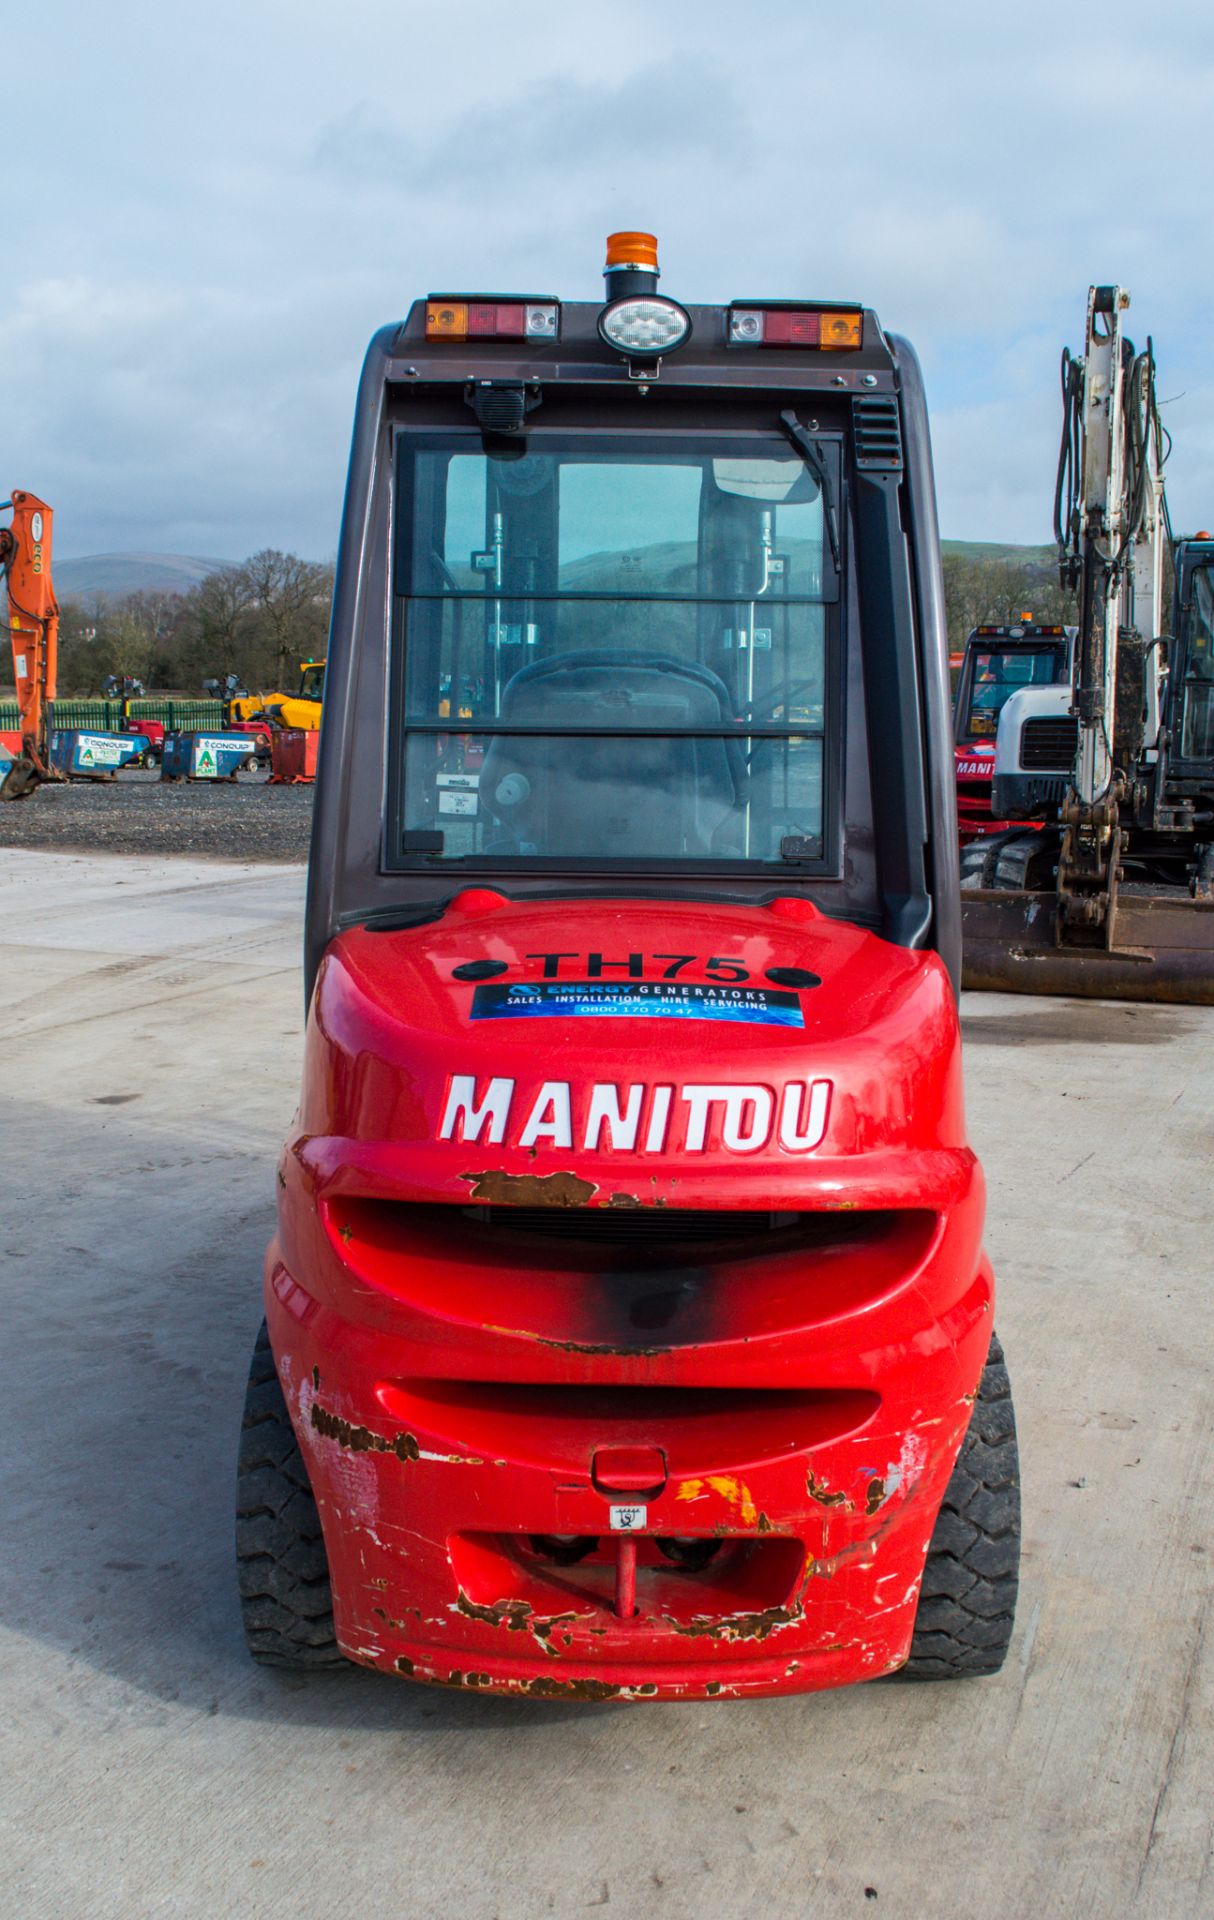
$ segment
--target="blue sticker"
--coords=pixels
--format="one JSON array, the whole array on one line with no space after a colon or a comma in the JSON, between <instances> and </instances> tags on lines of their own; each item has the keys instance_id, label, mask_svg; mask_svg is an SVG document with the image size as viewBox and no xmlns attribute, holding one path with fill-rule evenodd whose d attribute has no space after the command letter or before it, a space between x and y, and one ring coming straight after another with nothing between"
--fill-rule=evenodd
<instances>
[{"instance_id":1,"label":"blue sticker","mask_svg":"<svg viewBox=\"0 0 1214 1920\"><path fill-rule=\"evenodd\" d=\"M472 1019L560 1016L660 1017L802 1027L804 1018L796 993L757 988L650 982L527 983L476 986L472 1008Z\"/></svg>"}]
</instances>

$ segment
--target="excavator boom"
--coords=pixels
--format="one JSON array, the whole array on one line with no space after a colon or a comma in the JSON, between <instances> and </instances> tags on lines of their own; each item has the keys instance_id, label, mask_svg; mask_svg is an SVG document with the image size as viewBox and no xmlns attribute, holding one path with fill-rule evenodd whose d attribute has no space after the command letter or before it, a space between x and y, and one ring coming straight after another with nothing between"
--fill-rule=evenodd
<instances>
[{"instance_id":1,"label":"excavator boom","mask_svg":"<svg viewBox=\"0 0 1214 1920\"><path fill-rule=\"evenodd\" d=\"M1083 357L1063 356L1064 423L1054 506L1063 583L1079 594L1079 628L1069 685L1013 692L999 712L991 802L997 818L1027 823L961 849L964 983L974 988L1214 1005L1214 743L1197 727L1190 759L1183 760L1172 708L1192 682L1205 691L1203 660L1187 665L1186 605L1173 608L1173 635L1161 631L1169 533L1162 470L1169 443L1159 418L1152 344L1136 354L1122 327L1130 296L1117 285L1090 289Z\"/></svg>"},{"instance_id":2,"label":"excavator boom","mask_svg":"<svg viewBox=\"0 0 1214 1920\"><path fill-rule=\"evenodd\" d=\"M13 511L10 526L0 530L0 565L7 593L9 628L22 748L0 787L0 799L22 798L38 784L61 777L51 770L49 752L49 704L56 692L59 611L54 592L51 569L53 511L43 500L25 491L15 490L6 505Z\"/></svg>"}]
</instances>

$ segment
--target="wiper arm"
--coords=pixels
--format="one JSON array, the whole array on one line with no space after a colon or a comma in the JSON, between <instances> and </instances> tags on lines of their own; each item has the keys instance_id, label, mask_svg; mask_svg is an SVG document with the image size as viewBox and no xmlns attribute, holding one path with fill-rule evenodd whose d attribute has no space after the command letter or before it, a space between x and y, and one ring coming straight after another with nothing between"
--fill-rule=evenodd
<instances>
[{"instance_id":1,"label":"wiper arm","mask_svg":"<svg viewBox=\"0 0 1214 1920\"><path fill-rule=\"evenodd\" d=\"M821 443L812 439L790 409L780 413L780 421L787 435L797 449L819 486L832 558L837 575L841 574L841 553L836 506Z\"/></svg>"}]
</instances>

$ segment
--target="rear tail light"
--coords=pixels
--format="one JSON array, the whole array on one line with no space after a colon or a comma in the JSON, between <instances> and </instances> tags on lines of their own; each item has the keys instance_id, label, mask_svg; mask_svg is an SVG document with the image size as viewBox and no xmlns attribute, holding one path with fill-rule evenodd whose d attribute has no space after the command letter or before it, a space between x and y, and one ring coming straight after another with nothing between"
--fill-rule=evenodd
<instances>
[{"instance_id":1,"label":"rear tail light","mask_svg":"<svg viewBox=\"0 0 1214 1920\"><path fill-rule=\"evenodd\" d=\"M795 309L784 307L736 307L729 310L728 337L730 345L743 346L809 348L820 350L854 350L862 347L862 310L822 309Z\"/></svg>"},{"instance_id":2,"label":"rear tail light","mask_svg":"<svg viewBox=\"0 0 1214 1920\"><path fill-rule=\"evenodd\" d=\"M433 296L426 304L425 338L462 340L473 338L554 340L559 332L559 305L555 302L449 300Z\"/></svg>"}]
</instances>

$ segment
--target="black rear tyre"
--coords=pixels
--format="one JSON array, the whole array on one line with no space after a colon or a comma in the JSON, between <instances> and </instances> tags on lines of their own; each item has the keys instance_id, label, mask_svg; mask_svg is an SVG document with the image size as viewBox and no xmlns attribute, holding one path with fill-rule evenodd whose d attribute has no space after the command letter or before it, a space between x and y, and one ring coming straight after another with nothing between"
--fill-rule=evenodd
<instances>
[{"instance_id":1,"label":"black rear tyre","mask_svg":"<svg viewBox=\"0 0 1214 1920\"><path fill-rule=\"evenodd\" d=\"M939 1513L926 1560L910 1656L898 1677L915 1680L949 1679L994 1674L1003 1666L1012 1636L1018 1584L1021 1521L1019 1460L1009 1377L998 1337L992 1337L971 1420Z\"/></svg>"},{"instance_id":2,"label":"black rear tyre","mask_svg":"<svg viewBox=\"0 0 1214 1920\"><path fill-rule=\"evenodd\" d=\"M248 1381L239 1452L236 1518L236 1554L242 1619L249 1652L260 1664L310 1671L338 1668L346 1664L336 1642L330 1576L318 1511L276 1371L264 1322L256 1340Z\"/></svg>"}]
</instances>

